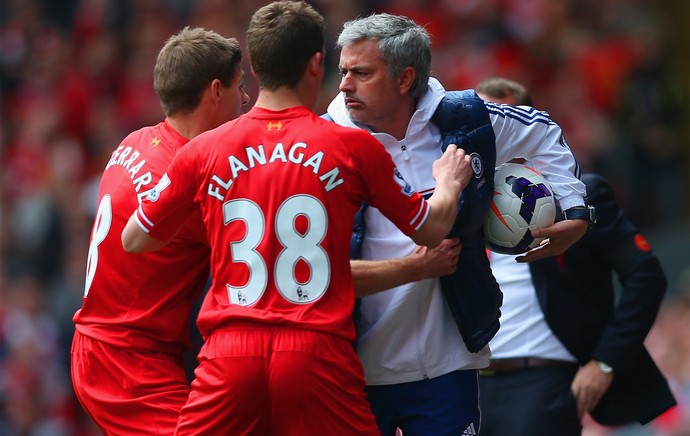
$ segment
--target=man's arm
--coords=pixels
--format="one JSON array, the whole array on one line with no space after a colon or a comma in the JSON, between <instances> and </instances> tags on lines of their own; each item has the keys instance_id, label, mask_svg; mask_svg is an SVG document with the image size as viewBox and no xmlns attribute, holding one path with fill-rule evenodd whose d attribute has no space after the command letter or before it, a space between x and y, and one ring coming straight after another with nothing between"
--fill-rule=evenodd
<instances>
[{"instance_id":1,"label":"man's arm","mask_svg":"<svg viewBox=\"0 0 690 436\"><path fill-rule=\"evenodd\" d=\"M585 234L589 225L588 221L579 219L562 220L549 227L540 229L536 229L532 231L532 235L536 238L545 238L539 246L516 258L516 262L529 262L561 254L565 251Z\"/></svg>"},{"instance_id":2,"label":"man's arm","mask_svg":"<svg viewBox=\"0 0 690 436\"><path fill-rule=\"evenodd\" d=\"M632 373L639 355L644 350L644 341L658 313L667 285L667 280L659 261L637 229L624 215L617 203L613 190L605 179L594 175L584 175L591 203L597 208L599 218L584 241L592 253L609 267L619 278L621 289L619 300L614 309L613 316L604 329L588 363L580 368L573 381L571 387L578 404L578 410L581 415L594 409L608 389L615 376L627 376Z\"/></svg>"},{"instance_id":3,"label":"man's arm","mask_svg":"<svg viewBox=\"0 0 690 436\"><path fill-rule=\"evenodd\" d=\"M408 283L455 273L461 248L461 244L458 238L443 240L439 246L433 249L423 246L417 246L411 254L402 258L372 261L362 260L350 260L356 297L361 297L390 289Z\"/></svg>"},{"instance_id":4,"label":"man's arm","mask_svg":"<svg viewBox=\"0 0 690 436\"><path fill-rule=\"evenodd\" d=\"M123 230L121 238L124 250L129 253L138 253L157 250L167 245L169 241L163 241L153 238L138 225L136 218L136 214L133 214Z\"/></svg>"},{"instance_id":5,"label":"man's arm","mask_svg":"<svg viewBox=\"0 0 690 436\"><path fill-rule=\"evenodd\" d=\"M528 262L562 254L571 245L582 237L587 230L589 224L584 220L563 220L546 229L536 229L532 231L532 235L536 238L548 238L543 244L529 251L525 254L516 258L517 262ZM526 160L522 158L513 158L507 162L525 164Z\"/></svg>"},{"instance_id":6,"label":"man's arm","mask_svg":"<svg viewBox=\"0 0 690 436\"><path fill-rule=\"evenodd\" d=\"M430 208L429 214L424 223L411 237L416 244L432 247L438 246L450 230L456 218L458 207L458 202L462 191L467 185L473 173L471 167L470 158L462 149L458 149L454 144L450 144L442 156L433 163L433 174L436 184L433 194L428 200Z\"/></svg>"},{"instance_id":7,"label":"man's arm","mask_svg":"<svg viewBox=\"0 0 690 436\"><path fill-rule=\"evenodd\" d=\"M359 297L389 289L403 284L428 278L449 274L455 270L460 250L459 239L444 240L456 219L459 197L472 176L469 155L451 143L440 159L434 162L432 170L436 184L433 195L427 200L429 204L429 214L424 223L410 238L419 245L409 256L403 258L377 261L351 261L351 265L356 294ZM435 251L425 247L438 247Z\"/></svg>"},{"instance_id":8,"label":"man's arm","mask_svg":"<svg viewBox=\"0 0 690 436\"><path fill-rule=\"evenodd\" d=\"M527 159L534 168L547 178L553 189L557 200L562 210L584 205L585 185L578 179L579 171L576 160L568 146L560 127L548 117L547 113L526 107L517 108L486 102L496 139L497 163L507 162L515 158ZM537 260L561 254L584 235L588 227L588 222L584 220L564 220L548 228L533 231L533 236L546 238L542 245L517 258L518 262L525 262Z\"/></svg>"}]
</instances>

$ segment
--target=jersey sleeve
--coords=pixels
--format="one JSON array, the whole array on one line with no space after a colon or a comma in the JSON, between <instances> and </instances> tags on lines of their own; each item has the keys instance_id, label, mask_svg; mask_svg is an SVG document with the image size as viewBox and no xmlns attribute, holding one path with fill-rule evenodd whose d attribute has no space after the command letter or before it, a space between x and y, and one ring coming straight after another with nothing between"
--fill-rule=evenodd
<instances>
[{"instance_id":1,"label":"jersey sleeve","mask_svg":"<svg viewBox=\"0 0 690 436\"><path fill-rule=\"evenodd\" d=\"M135 217L138 225L153 238L165 241L172 239L196 208L194 200L197 184L194 179L195 173L195 167L194 154L189 152L192 148L188 146L176 155L167 170L158 183L143 200L136 212Z\"/></svg>"},{"instance_id":2,"label":"jersey sleeve","mask_svg":"<svg viewBox=\"0 0 690 436\"><path fill-rule=\"evenodd\" d=\"M496 138L497 165L508 161L514 158L524 158L550 182L561 209L565 210L571 207L583 205L586 194L585 184L580 181L580 169L566 141L560 126L550 119L547 113L527 106L516 107L507 105L499 105L489 102L485 102Z\"/></svg>"},{"instance_id":3,"label":"jersey sleeve","mask_svg":"<svg viewBox=\"0 0 690 436\"><path fill-rule=\"evenodd\" d=\"M429 214L430 209L426 200L407 183L382 145L374 138L368 134L358 136L360 146L354 148L354 159L361 175L365 193L365 201L370 205L378 209L406 235L411 236L424 224Z\"/></svg>"}]
</instances>

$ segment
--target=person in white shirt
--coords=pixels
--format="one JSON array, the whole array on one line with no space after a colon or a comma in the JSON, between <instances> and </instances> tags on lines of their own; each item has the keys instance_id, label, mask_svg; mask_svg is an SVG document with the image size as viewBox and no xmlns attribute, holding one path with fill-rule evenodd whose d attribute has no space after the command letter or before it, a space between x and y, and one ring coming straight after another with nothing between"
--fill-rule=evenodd
<instances>
[{"instance_id":1,"label":"person in white shirt","mask_svg":"<svg viewBox=\"0 0 690 436\"><path fill-rule=\"evenodd\" d=\"M480 100L473 91L448 92L430 73L430 38L425 28L402 16L377 14L347 22L339 36L341 82L340 91L328 107L327 117L339 124L369 130L386 148L404 177L418 192L431 193L435 188L430 166L451 137L473 157L474 179L464 191L457 222L459 239L449 238L437 250L421 251L374 208L364 209L362 226L352 240L362 245L353 251L362 259L350 262L360 301L357 352L364 365L368 396L382 435L393 435L399 427L405 435L478 434L480 421L477 370L488 365L490 352L486 344L498 327L500 292L488 266L481 227L492 197L494 164L516 157L532 159L552 185L561 208L584 207L585 187L577 177L578 167L558 125L539 111L503 107ZM534 235L549 238L548 243L524 255L522 262L560 254L585 233L588 223L580 218L561 222ZM472 317L476 313L485 314L489 323L478 328ZM438 276L452 277L456 286L451 286ZM465 296L476 296L481 302L471 303ZM366 295L384 289L388 291Z\"/></svg>"},{"instance_id":2,"label":"person in white shirt","mask_svg":"<svg viewBox=\"0 0 690 436\"><path fill-rule=\"evenodd\" d=\"M601 424L620 425L635 422L647 423L674 405L675 401L666 381L644 348L643 342L657 314L666 286L665 275L650 246L623 214L616 202L612 188L602 177L594 174L583 174L582 179L587 186L588 202L596 208L597 221L584 236L562 255L528 264L515 262L515 256L489 253L492 270L504 294L499 330L490 342L491 362L489 367L478 371L482 414L482 435L491 436L515 435L520 436L581 435L582 429L581 418L588 412ZM502 104L531 105L531 99L523 85L503 78L490 78L477 85L476 90L481 98ZM622 290L617 305L611 280L614 272L618 275Z\"/></svg>"}]
</instances>

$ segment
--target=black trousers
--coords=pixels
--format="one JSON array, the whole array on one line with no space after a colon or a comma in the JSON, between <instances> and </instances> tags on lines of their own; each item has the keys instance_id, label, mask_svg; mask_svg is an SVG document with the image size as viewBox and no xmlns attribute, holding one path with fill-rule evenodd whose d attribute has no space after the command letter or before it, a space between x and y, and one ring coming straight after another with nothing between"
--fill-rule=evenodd
<instances>
[{"instance_id":1,"label":"black trousers","mask_svg":"<svg viewBox=\"0 0 690 436\"><path fill-rule=\"evenodd\" d=\"M492 375L484 375L480 372L479 383L481 418L481 436L581 436L582 426L577 414L577 406L570 387L578 366L574 365L534 367L512 371L498 372Z\"/></svg>"}]
</instances>

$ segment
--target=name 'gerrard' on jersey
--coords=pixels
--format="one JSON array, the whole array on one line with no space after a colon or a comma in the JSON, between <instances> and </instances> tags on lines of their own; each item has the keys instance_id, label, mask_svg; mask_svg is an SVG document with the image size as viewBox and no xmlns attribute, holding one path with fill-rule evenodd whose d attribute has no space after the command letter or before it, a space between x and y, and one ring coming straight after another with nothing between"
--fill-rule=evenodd
<instances>
[{"instance_id":1,"label":"name 'gerrard' on jersey","mask_svg":"<svg viewBox=\"0 0 690 436\"><path fill-rule=\"evenodd\" d=\"M133 150L133 146L126 146L122 143L117 149L113 151L112 155L105 168L106 171L115 165L122 166L130 175L134 188L137 193L139 203L150 191L146 190L142 191L142 187L145 187L152 182L153 178L151 171L147 170L143 174L139 174L147 161L141 156L139 151Z\"/></svg>"}]
</instances>

